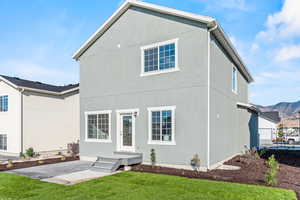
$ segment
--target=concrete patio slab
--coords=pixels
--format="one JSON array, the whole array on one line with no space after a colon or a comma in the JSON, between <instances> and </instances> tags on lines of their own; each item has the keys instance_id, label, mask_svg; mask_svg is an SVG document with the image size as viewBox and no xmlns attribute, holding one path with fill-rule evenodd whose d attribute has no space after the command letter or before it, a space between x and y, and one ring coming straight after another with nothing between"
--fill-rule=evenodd
<instances>
[{"instance_id":1,"label":"concrete patio slab","mask_svg":"<svg viewBox=\"0 0 300 200\"><path fill-rule=\"evenodd\" d=\"M85 171L81 171L63 175L52 177L53 178L42 179L42 181L54 183L59 184L70 185L75 184L86 181L102 177L112 175L112 173L108 173L100 172L89 170L83 170Z\"/></svg>"},{"instance_id":2,"label":"concrete patio slab","mask_svg":"<svg viewBox=\"0 0 300 200\"><path fill-rule=\"evenodd\" d=\"M74 173L75 172L82 171L90 169L92 162L88 161L69 161L71 162L66 162L54 164L45 165L27 168L12 170L6 172L8 173L12 173L20 175L29 177L35 179L45 179L66 174Z\"/></svg>"}]
</instances>

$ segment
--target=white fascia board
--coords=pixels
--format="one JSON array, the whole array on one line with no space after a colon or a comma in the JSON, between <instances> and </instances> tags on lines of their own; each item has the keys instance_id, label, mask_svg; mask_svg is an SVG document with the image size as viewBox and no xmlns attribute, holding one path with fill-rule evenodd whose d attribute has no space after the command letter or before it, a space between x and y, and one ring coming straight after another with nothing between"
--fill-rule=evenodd
<instances>
[{"instance_id":1,"label":"white fascia board","mask_svg":"<svg viewBox=\"0 0 300 200\"><path fill-rule=\"evenodd\" d=\"M31 88L25 87L20 87L20 89L25 89L23 90L30 91L40 93L52 95L58 96L66 94L74 91L79 90L79 87L78 87L68 90L61 92L55 92L44 90Z\"/></svg>"},{"instance_id":2,"label":"white fascia board","mask_svg":"<svg viewBox=\"0 0 300 200\"><path fill-rule=\"evenodd\" d=\"M14 84L8 80L1 76L0 77L0 81L2 81L11 86L15 88L15 89L19 89L19 86L18 86Z\"/></svg>"}]
</instances>

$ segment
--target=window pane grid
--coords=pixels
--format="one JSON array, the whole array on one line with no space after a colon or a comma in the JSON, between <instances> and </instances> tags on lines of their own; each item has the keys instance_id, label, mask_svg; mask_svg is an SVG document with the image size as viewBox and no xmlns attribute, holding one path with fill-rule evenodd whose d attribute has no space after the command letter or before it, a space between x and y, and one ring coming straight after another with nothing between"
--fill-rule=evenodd
<instances>
[{"instance_id":1,"label":"window pane grid","mask_svg":"<svg viewBox=\"0 0 300 200\"><path fill-rule=\"evenodd\" d=\"M157 47L151 48L144 50L144 72L149 72L153 71L162 70L173 68L175 68L176 62L175 63L176 58L176 54L175 43L165 45L161 45Z\"/></svg>"},{"instance_id":2,"label":"window pane grid","mask_svg":"<svg viewBox=\"0 0 300 200\"><path fill-rule=\"evenodd\" d=\"M0 137L0 150L6 151L7 149L7 135L3 134L1 134Z\"/></svg>"},{"instance_id":3,"label":"window pane grid","mask_svg":"<svg viewBox=\"0 0 300 200\"><path fill-rule=\"evenodd\" d=\"M145 56L144 59L145 72L153 71L158 70L158 48L156 47L154 48L148 49L144 51Z\"/></svg>"},{"instance_id":4,"label":"window pane grid","mask_svg":"<svg viewBox=\"0 0 300 200\"><path fill-rule=\"evenodd\" d=\"M172 44L164 45L165 46L160 46L160 64L159 66L160 70L172 68L175 68L175 45L173 42Z\"/></svg>"},{"instance_id":5,"label":"window pane grid","mask_svg":"<svg viewBox=\"0 0 300 200\"><path fill-rule=\"evenodd\" d=\"M7 112L8 110L8 96L0 96L0 112Z\"/></svg>"},{"instance_id":6,"label":"window pane grid","mask_svg":"<svg viewBox=\"0 0 300 200\"><path fill-rule=\"evenodd\" d=\"M152 140L157 141L169 142L172 141L172 111L170 110L164 110L162 111L152 111L152 135Z\"/></svg>"},{"instance_id":7,"label":"window pane grid","mask_svg":"<svg viewBox=\"0 0 300 200\"><path fill-rule=\"evenodd\" d=\"M98 137L96 138L101 139L108 139L109 135L109 114L99 114L98 117Z\"/></svg>"},{"instance_id":8,"label":"window pane grid","mask_svg":"<svg viewBox=\"0 0 300 200\"><path fill-rule=\"evenodd\" d=\"M87 128L88 133L87 135L88 139L94 139L105 140L109 139L109 114L89 114L87 118Z\"/></svg>"}]
</instances>

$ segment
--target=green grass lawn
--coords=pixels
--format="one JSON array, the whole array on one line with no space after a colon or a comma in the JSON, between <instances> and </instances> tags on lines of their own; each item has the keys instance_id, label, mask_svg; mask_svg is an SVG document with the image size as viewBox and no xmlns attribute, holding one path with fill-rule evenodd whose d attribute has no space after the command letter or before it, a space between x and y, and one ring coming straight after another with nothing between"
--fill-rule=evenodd
<instances>
[{"instance_id":1,"label":"green grass lawn","mask_svg":"<svg viewBox=\"0 0 300 200\"><path fill-rule=\"evenodd\" d=\"M89 200L93 199L106 200L183 200L252 200L256 199L261 200L296 200L295 192L291 191L266 187L220 182L196 179L191 179L173 176L142 173L130 172L124 172L114 175L94 180L71 186L66 186L43 182L11 174L0 173L0 200L19 200L23 199L30 200Z\"/></svg>"}]
</instances>

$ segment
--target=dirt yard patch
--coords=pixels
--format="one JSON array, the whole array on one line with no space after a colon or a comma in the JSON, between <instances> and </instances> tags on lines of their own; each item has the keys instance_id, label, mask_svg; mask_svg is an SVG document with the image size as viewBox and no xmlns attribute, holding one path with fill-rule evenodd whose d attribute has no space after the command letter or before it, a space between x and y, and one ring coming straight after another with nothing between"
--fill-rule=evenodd
<instances>
[{"instance_id":1,"label":"dirt yard patch","mask_svg":"<svg viewBox=\"0 0 300 200\"><path fill-rule=\"evenodd\" d=\"M265 162L268 157L273 153L280 164L278 183L277 187L294 190L297 194L298 199L300 199L300 157L299 155L287 152L268 152L261 158L257 158L255 159L248 156L237 156L225 163L227 165L239 166L242 169L233 171L229 170L214 170L207 172L200 172L161 167L154 167L147 165L137 165L132 168L133 171L142 172L158 173L172 175L187 177L192 178L201 178L206 179L240 183L245 184L265 185L265 173L267 169Z\"/></svg>"}]
</instances>

